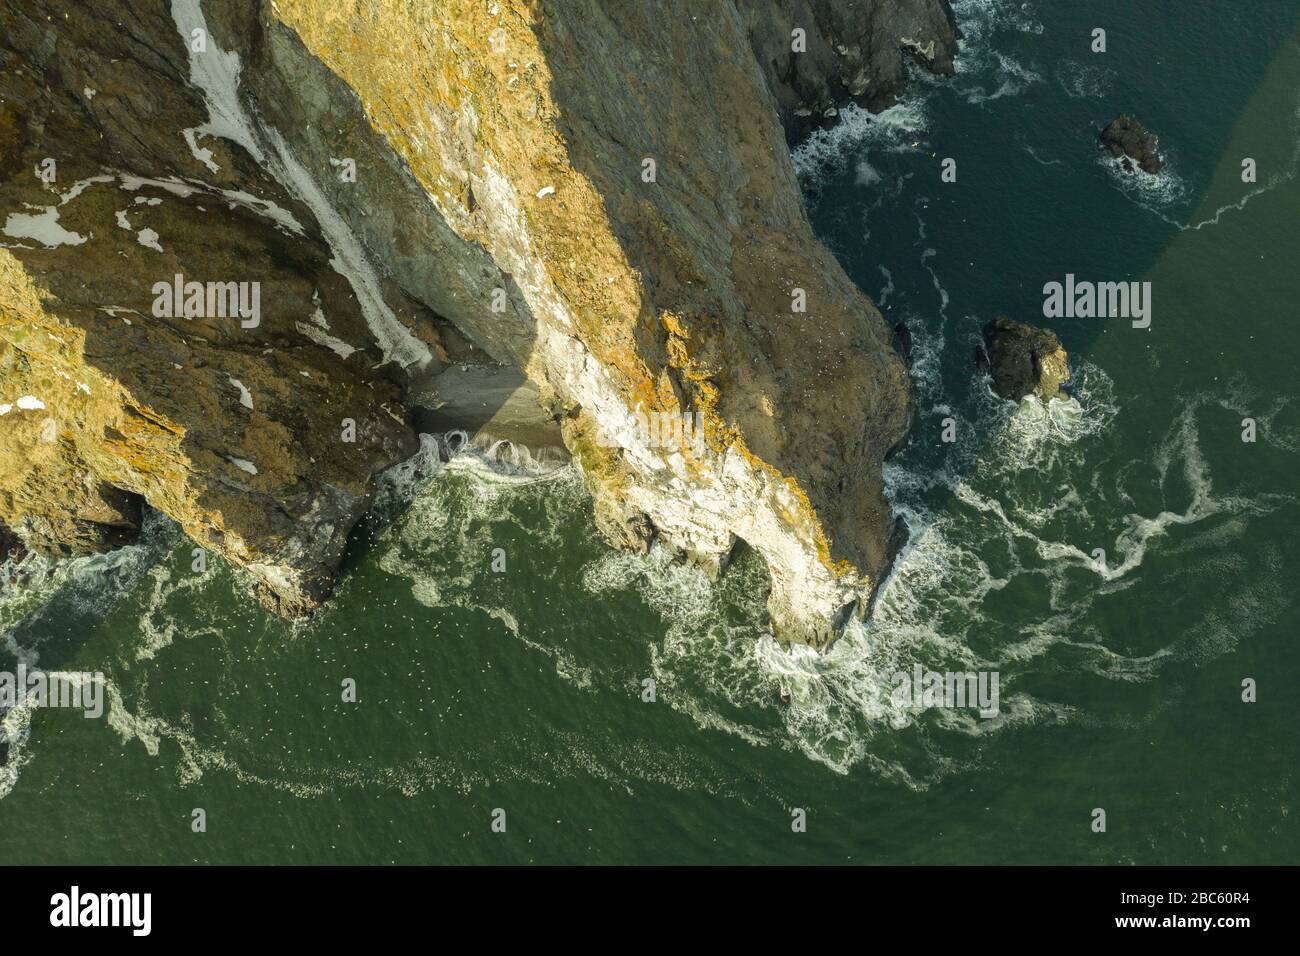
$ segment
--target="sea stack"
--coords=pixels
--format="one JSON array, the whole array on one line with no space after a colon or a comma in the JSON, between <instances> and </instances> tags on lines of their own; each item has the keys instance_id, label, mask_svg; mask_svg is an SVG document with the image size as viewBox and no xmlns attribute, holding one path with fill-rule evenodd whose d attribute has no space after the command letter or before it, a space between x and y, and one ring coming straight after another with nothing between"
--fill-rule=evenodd
<instances>
[{"instance_id":1,"label":"sea stack","mask_svg":"<svg viewBox=\"0 0 1300 956\"><path fill-rule=\"evenodd\" d=\"M980 370L988 372L994 392L1004 399L1017 402L1032 394L1045 402L1061 395L1061 386L1070 376L1067 354L1054 332L1000 317L987 324L983 331L983 346L976 357Z\"/></svg>"},{"instance_id":2,"label":"sea stack","mask_svg":"<svg viewBox=\"0 0 1300 956\"><path fill-rule=\"evenodd\" d=\"M1121 114L1099 133L1099 142L1112 156L1121 159L1121 165L1127 173L1133 171L1134 163L1145 172L1153 175L1160 172L1162 164L1158 151L1158 137L1145 128L1140 122L1127 114Z\"/></svg>"}]
</instances>

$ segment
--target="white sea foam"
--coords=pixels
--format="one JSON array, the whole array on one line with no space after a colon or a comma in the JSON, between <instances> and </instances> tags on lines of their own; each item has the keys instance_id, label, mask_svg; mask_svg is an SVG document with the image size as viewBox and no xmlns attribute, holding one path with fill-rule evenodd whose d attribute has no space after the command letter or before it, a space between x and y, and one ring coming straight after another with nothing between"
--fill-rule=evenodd
<instances>
[{"instance_id":1,"label":"white sea foam","mask_svg":"<svg viewBox=\"0 0 1300 956\"><path fill-rule=\"evenodd\" d=\"M1045 166L1062 165L1067 165L1064 160L1058 158L1050 159L1043 159L1032 146L1022 141L1021 146L1028 155L1038 163Z\"/></svg>"},{"instance_id":2,"label":"white sea foam","mask_svg":"<svg viewBox=\"0 0 1300 956\"><path fill-rule=\"evenodd\" d=\"M953 0L952 9L962 33L960 61L964 59L966 66L958 65L958 72L971 72L979 69L981 57L993 57L997 52L992 45L992 38L1000 30L1032 35L1042 35L1045 25L1035 15L1034 4L1020 0Z\"/></svg>"},{"instance_id":3,"label":"white sea foam","mask_svg":"<svg viewBox=\"0 0 1300 956\"><path fill-rule=\"evenodd\" d=\"M1108 172L1113 182L1140 205L1159 214L1169 223L1179 225L1176 221L1164 215L1164 211L1183 202L1188 194L1187 185L1177 172L1175 163L1169 158L1162 156L1163 166L1158 174L1149 174L1135 167L1130 171L1126 171L1123 166L1124 160L1099 149L1097 160Z\"/></svg>"},{"instance_id":4,"label":"white sea foam","mask_svg":"<svg viewBox=\"0 0 1300 956\"><path fill-rule=\"evenodd\" d=\"M55 562L32 552L16 567L11 563L0 564L0 654L10 655L30 670L38 668L43 643L54 633L58 633L65 614L100 616L134 588L165 551L179 538L176 527L159 513L147 508L139 543L109 552ZM33 714L31 706L23 706L0 716L0 732L11 746L7 766L0 768L0 800L14 788L23 770L36 757L30 748L29 733ZM110 711L113 694L109 689Z\"/></svg>"},{"instance_id":5,"label":"white sea foam","mask_svg":"<svg viewBox=\"0 0 1300 956\"><path fill-rule=\"evenodd\" d=\"M1005 0L958 0L951 5L962 34L955 63L956 79L949 81L966 102L977 105L1021 93L1032 83L1041 82L1042 78L1034 69L1021 63L1004 50L994 46L993 39L998 33L1008 32L1035 35L1043 33L1043 24L1036 18L1031 4L1009 2Z\"/></svg>"},{"instance_id":6,"label":"white sea foam","mask_svg":"<svg viewBox=\"0 0 1300 956\"><path fill-rule=\"evenodd\" d=\"M912 149L925 128L926 120L923 95L913 92L903 96L897 104L879 113L874 114L855 104L850 104L840 111L838 121L834 126L814 131L791 152L796 171L806 188L828 171L841 168L855 156L864 164L872 152L902 152Z\"/></svg>"},{"instance_id":7,"label":"white sea foam","mask_svg":"<svg viewBox=\"0 0 1300 956\"><path fill-rule=\"evenodd\" d=\"M1133 201L1165 222L1181 231L1198 231L1218 224L1226 214L1243 210L1254 200L1295 179L1300 172L1300 96L1298 96L1292 118L1292 152L1287 167L1269 174L1265 180L1247 191L1237 200L1219 205L1211 216L1195 222L1182 222L1170 214L1170 208L1185 200L1190 190L1167 161L1159 174L1152 176L1139 172L1127 173L1122 169L1120 161L1103 153L1099 161L1110 169L1112 177Z\"/></svg>"},{"instance_id":8,"label":"white sea foam","mask_svg":"<svg viewBox=\"0 0 1300 956\"><path fill-rule=\"evenodd\" d=\"M886 306L889 296L895 291L895 287L892 274L889 269L879 264L878 268L885 280L885 284L876 297L876 303L882 310Z\"/></svg>"},{"instance_id":9,"label":"white sea foam","mask_svg":"<svg viewBox=\"0 0 1300 956\"><path fill-rule=\"evenodd\" d=\"M427 607L456 607L479 611L495 619L527 647L552 659L557 674L580 690L592 685L592 669L567 650L533 639L510 608L495 605L482 597L495 591L484 583L492 574L495 555L490 541L480 529L528 502L555 516L539 534L555 535L569 523L563 515L573 510L583 495L580 476L563 458L481 435L471 440L462 431L439 435L421 434L418 453L381 475L375 511L391 520L376 544L380 568L410 582L412 596ZM534 537L532 547L545 547ZM502 555L508 562L518 558Z\"/></svg>"},{"instance_id":10,"label":"white sea foam","mask_svg":"<svg viewBox=\"0 0 1300 956\"><path fill-rule=\"evenodd\" d=\"M1101 98L1108 93L1116 73L1111 67L1083 63L1073 59L1066 59L1059 64L1056 71L1056 79L1063 91L1072 98Z\"/></svg>"},{"instance_id":11,"label":"white sea foam","mask_svg":"<svg viewBox=\"0 0 1300 956\"><path fill-rule=\"evenodd\" d=\"M582 568L580 586L601 602L636 593L663 623L662 636L648 640L649 667L663 701L707 732L725 733L754 746L793 749L839 773L861 766L910 787L925 787L977 759L945 739L974 740L1035 723L1093 719L1067 702L1044 699L1024 688L1021 677L1068 649L1076 671L1123 683L1153 680L1170 661L1221 653L1230 621L1216 619L1172 645L1131 654L1112 647L1089 623L1110 595L1135 583L1149 554L1165 546L1177 529L1199 525L1221 543L1244 531L1239 521L1277 506L1276 502L1240 500L1215 494L1199 445L1197 411L1223 397L1190 402L1150 457L1159 484L1182 501L1155 512L1130 512L1115 538L1113 563L1100 570L1064 525L1087 526L1074 503L1108 493L1111 506L1123 496L1093 487L1089 468L1111 435L1106 425L1118 414L1107 377L1083 362L1071 402L1011 407L974 382L985 429L1001 424L1002 434L941 471L891 463L886 475L896 507L912 532L866 626L855 622L828 654L778 646L765 632L762 563L744 558L717 583L658 548L647 555L606 551ZM453 436L423 436L421 452L381 478L399 514L373 546L380 568L408 581L412 595L424 605L482 612L531 652L547 659L557 678L578 692L626 692L627 675L611 671L597 650L572 646L519 611L487 599L492 523L538 508L544 513L523 526L531 551L563 551L565 530L586 520L587 495L573 468L556 468L545 481L510 473L524 462L498 459ZM157 754L166 740L178 749L180 779L190 783L212 768L245 782L307 797L359 786L389 786L414 794L435 786L475 787L463 768L434 757L344 770L283 765L273 772L251 769L182 722L155 713L146 695L127 700L117 684L109 686L109 724L121 737ZM998 670L1002 675L1001 713L991 721L963 713L915 710L890 695L892 675L917 663L934 670ZM664 752L608 753L588 740L563 747L563 772L661 779L678 787L713 787L707 766L671 774ZM145 665L181 635L166 606L182 589L205 587L212 575L174 578L165 567L154 567L134 660ZM1044 614L1030 626L1010 625L996 609L1001 592L1027 581L1041 582ZM1277 584L1269 580L1241 596L1236 613L1259 617L1277 606ZM14 774L33 757L23 739L25 715L10 715ZM535 773L528 759L491 776ZM1026 490L1015 478L1026 471L1047 479ZM1238 523L1235 530L1208 521L1219 516ZM950 492L940 508L930 492Z\"/></svg>"},{"instance_id":12,"label":"white sea foam","mask_svg":"<svg viewBox=\"0 0 1300 956\"><path fill-rule=\"evenodd\" d=\"M977 105L1020 94L1032 84L1042 82L1042 78L1040 74L1009 56L994 52L993 56L996 64L993 77L988 86L982 85L961 87L957 90L966 102Z\"/></svg>"},{"instance_id":13,"label":"white sea foam","mask_svg":"<svg viewBox=\"0 0 1300 956\"><path fill-rule=\"evenodd\" d=\"M881 174L872 166L868 160L864 159L857 164L856 171L856 183L860 186L871 186L880 182L882 178Z\"/></svg>"},{"instance_id":14,"label":"white sea foam","mask_svg":"<svg viewBox=\"0 0 1300 956\"><path fill-rule=\"evenodd\" d=\"M1167 662L1202 652L1181 641L1140 656L1120 653L1087 625L1099 603L1133 584L1151 550L1162 547L1174 529L1268 512L1281 502L1216 495L1199 444L1195 402L1173 423L1152 457L1160 486L1186 488L1183 506L1127 515L1117 529L1093 523L1083 501L1114 506L1125 498L1094 484L1089 464L1110 440L1109 424L1119 413L1110 381L1100 370L1084 362L1073 384L1077 395L1066 401L1022 403L1018 408L996 399L981 382L989 428L1002 416L1001 434L969 449L961 461L941 470L886 466L891 495L911 534L866 626L855 623L825 656L798 647L785 651L755 628L724 624L725 586L716 588L700 573L643 557L610 555L589 568L583 580L596 594L633 588L667 620L667 635L654 655L654 673L680 709L704 728L723 730L758 745L793 747L840 773L859 764L918 788L960 767L939 744L915 743L945 732L977 737L1027 723L1083 719L1075 705L1038 698L1017 686L1017 676L1067 645L1090 673L1127 682L1153 679ZM889 695L891 675L916 663L932 669L997 670L1003 674L1003 713L993 722L967 714L919 713L899 705ZM1017 582L1038 582L1044 601L1042 619L1018 630L997 611L998 594ZM1101 567L1077 540L1057 536L1077 532L1083 542L1113 537L1111 562ZM751 581L743 590L755 620L762 618ZM941 511L926 503L936 487L950 493ZM886 745L880 735L886 729L915 744ZM1018 473L1035 477L1028 487L1016 479Z\"/></svg>"},{"instance_id":15,"label":"white sea foam","mask_svg":"<svg viewBox=\"0 0 1300 956\"><path fill-rule=\"evenodd\" d=\"M921 263L930 276L935 290L938 296L938 310L941 331L947 326L947 309L950 301L949 294L943 286L936 271L929 261L937 256L937 250L932 247L926 247L921 254ZM921 235L924 240L924 223L918 211L917 218Z\"/></svg>"},{"instance_id":16,"label":"white sea foam","mask_svg":"<svg viewBox=\"0 0 1300 956\"><path fill-rule=\"evenodd\" d=\"M943 335L929 331L921 317L911 312L906 312L902 319L912 336L911 373L919 399L923 402L933 402L938 394L941 384L940 370L944 345Z\"/></svg>"}]
</instances>

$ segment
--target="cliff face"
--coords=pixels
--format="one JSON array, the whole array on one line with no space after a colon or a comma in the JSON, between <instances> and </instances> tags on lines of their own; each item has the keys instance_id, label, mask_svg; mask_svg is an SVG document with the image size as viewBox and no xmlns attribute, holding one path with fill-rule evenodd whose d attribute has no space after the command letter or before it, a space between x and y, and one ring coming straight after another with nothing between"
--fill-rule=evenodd
<instances>
[{"instance_id":1,"label":"cliff face","mask_svg":"<svg viewBox=\"0 0 1300 956\"><path fill-rule=\"evenodd\" d=\"M206 54L190 53L166 4L82 4L20 0L0 12L0 153L6 157L0 207L0 426L5 452L0 478L0 517L41 550L66 553L117 545L138 526L141 499L174 517L197 542L254 571L268 602L289 614L316 605L327 591L350 527L363 512L371 475L415 445L393 376L375 368L381 351L367 325L360 294L330 261L339 256L309 207L278 180L255 144L212 135L212 129L237 137L236 101L214 118L192 79L238 68L208 43ZM169 311L157 308L159 282L173 287L179 274L184 282L246 283L249 316L239 318L237 287L232 308L210 308L205 289L187 315L188 292ZM327 335L365 350L345 357L314 340L328 341ZM356 421L356 442L342 442L345 418ZM254 309L251 281L260 284Z\"/></svg>"},{"instance_id":2,"label":"cliff face","mask_svg":"<svg viewBox=\"0 0 1300 956\"><path fill-rule=\"evenodd\" d=\"M860 609L889 561L892 522L880 488L880 460L904 436L909 416L907 377L882 318L810 232L789 159L785 132L832 101L888 95L901 80L903 46L942 71L955 43L944 0L617 3L577 0L535 2L258 0L72 3L67 0L0 0L0 519L35 546L60 552L109 547L131 534L142 499L178 520L194 539L253 572L268 603L289 614L315 606L328 591L348 530L364 510L374 474L413 449L412 413L457 399L449 362L494 362L522 369L544 414L557 420L594 493L598 524L617 545L646 548L653 537L715 568L742 538L764 556L773 576L772 619L780 637L825 645L846 615ZM637 427L638 420L702 422L703 434ZM794 28L807 29L809 54L789 51Z\"/></svg>"}]
</instances>

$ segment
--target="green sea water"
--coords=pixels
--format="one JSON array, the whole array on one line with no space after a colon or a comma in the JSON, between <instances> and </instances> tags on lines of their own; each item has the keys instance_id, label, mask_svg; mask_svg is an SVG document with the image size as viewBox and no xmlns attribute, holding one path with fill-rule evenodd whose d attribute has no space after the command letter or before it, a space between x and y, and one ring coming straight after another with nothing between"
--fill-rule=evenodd
<instances>
[{"instance_id":1,"label":"green sea water","mask_svg":"<svg viewBox=\"0 0 1300 956\"><path fill-rule=\"evenodd\" d=\"M10 762L0 770L0 861L19 863L1032 863L1296 863L1299 859L1296 695L1300 688L1300 326L1300 4L1292 0L959 1L954 5L966 37L956 78L919 78L898 106L877 117L853 109L795 152L814 226L865 292L913 332L918 415L912 443L887 467L890 493L911 535L871 619L822 656L777 647L765 634L762 567L747 555L716 584L661 557L611 553L593 530L590 501L572 470L534 471L465 452L443 467L430 452L387 480L379 509L355 535L339 593L314 621L290 626L253 602L248 578L215 560L195 574L189 545L167 521L152 515L142 543L111 555L68 562L0 593L0 667L104 672L110 699L103 720L56 708L9 713ZM972 373L980 327L998 313L1054 327L1072 357L1072 403L1012 409ZM1043 284L1070 274L1093 281L1150 281L1153 321L1146 331L1123 319L1042 319ZM909 707L889 696L891 674L923 668L998 672L1000 714ZM1167 170L1151 182L1122 174L1096 151L1095 128L1125 110L1160 134ZM1092 28L1107 29L1107 52L1090 52ZM940 161L957 159L957 182L940 182ZM1256 160L1258 182L1242 183L1242 159ZM1242 442L1243 418L1255 419L1259 440ZM940 441L944 418L956 421L957 442ZM206 833L192 830L194 808L206 811ZM794 809L806 811L806 833L791 829ZM493 810L505 810L506 832L492 832ZM342 701L344 680L356 681L357 702Z\"/></svg>"}]
</instances>

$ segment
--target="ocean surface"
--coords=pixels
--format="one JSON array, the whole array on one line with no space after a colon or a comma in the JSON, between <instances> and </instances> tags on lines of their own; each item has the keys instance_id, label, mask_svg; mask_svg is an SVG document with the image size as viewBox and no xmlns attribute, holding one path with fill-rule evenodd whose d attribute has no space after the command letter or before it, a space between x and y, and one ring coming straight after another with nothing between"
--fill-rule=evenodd
<instances>
[{"instance_id":1,"label":"ocean surface","mask_svg":"<svg viewBox=\"0 0 1300 956\"><path fill-rule=\"evenodd\" d=\"M297 626L271 617L251 599L248 578L217 560L194 573L190 547L167 520L152 514L141 543L113 554L32 569L24 587L0 584L0 667L105 673L108 699L101 720L71 710L18 708L3 720L11 754L0 772L0 861L8 863L1294 863L1300 861L1298 698L1300 676L1300 3L1295 0L957 0L964 40L956 78L918 77L898 105L877 116L852 108L794 152L813 224L856 282L913 335L919 411L912 443L888 465L889 492L911 535L871 619L822 655L778 648L765 634L761 569L750 555L717 584L661 558L612 553L595 534L589 499L574 471L468 449L444 465L431 435L421 457L387 476L379 508L354 537L342 585L322 615ZM998 314L1053 327L1071 355L1070 402L1015 407L995 399L972 365L981 326ZM1043 319L1043 285L1070 273L1083 280L1151 282L1152 324L1144 331L1122 318ZM914 706L891 695L891 674L923 670L998 672L1000 713ZM1160 135L1167 168L1155 179L1124 174L1095 147L1096 128L1127 110ZM1107 53L1090 51L1094 27L1107 30ZM957 182L940 181L942 159L957 160ZM1242 159L1256 160L1257 182L1242 183ZM956 443L940 440L945 418L956 421ZM1256 422L1257 441L1242 441L1244 418Z\"/></svg>"}]
</instances>

